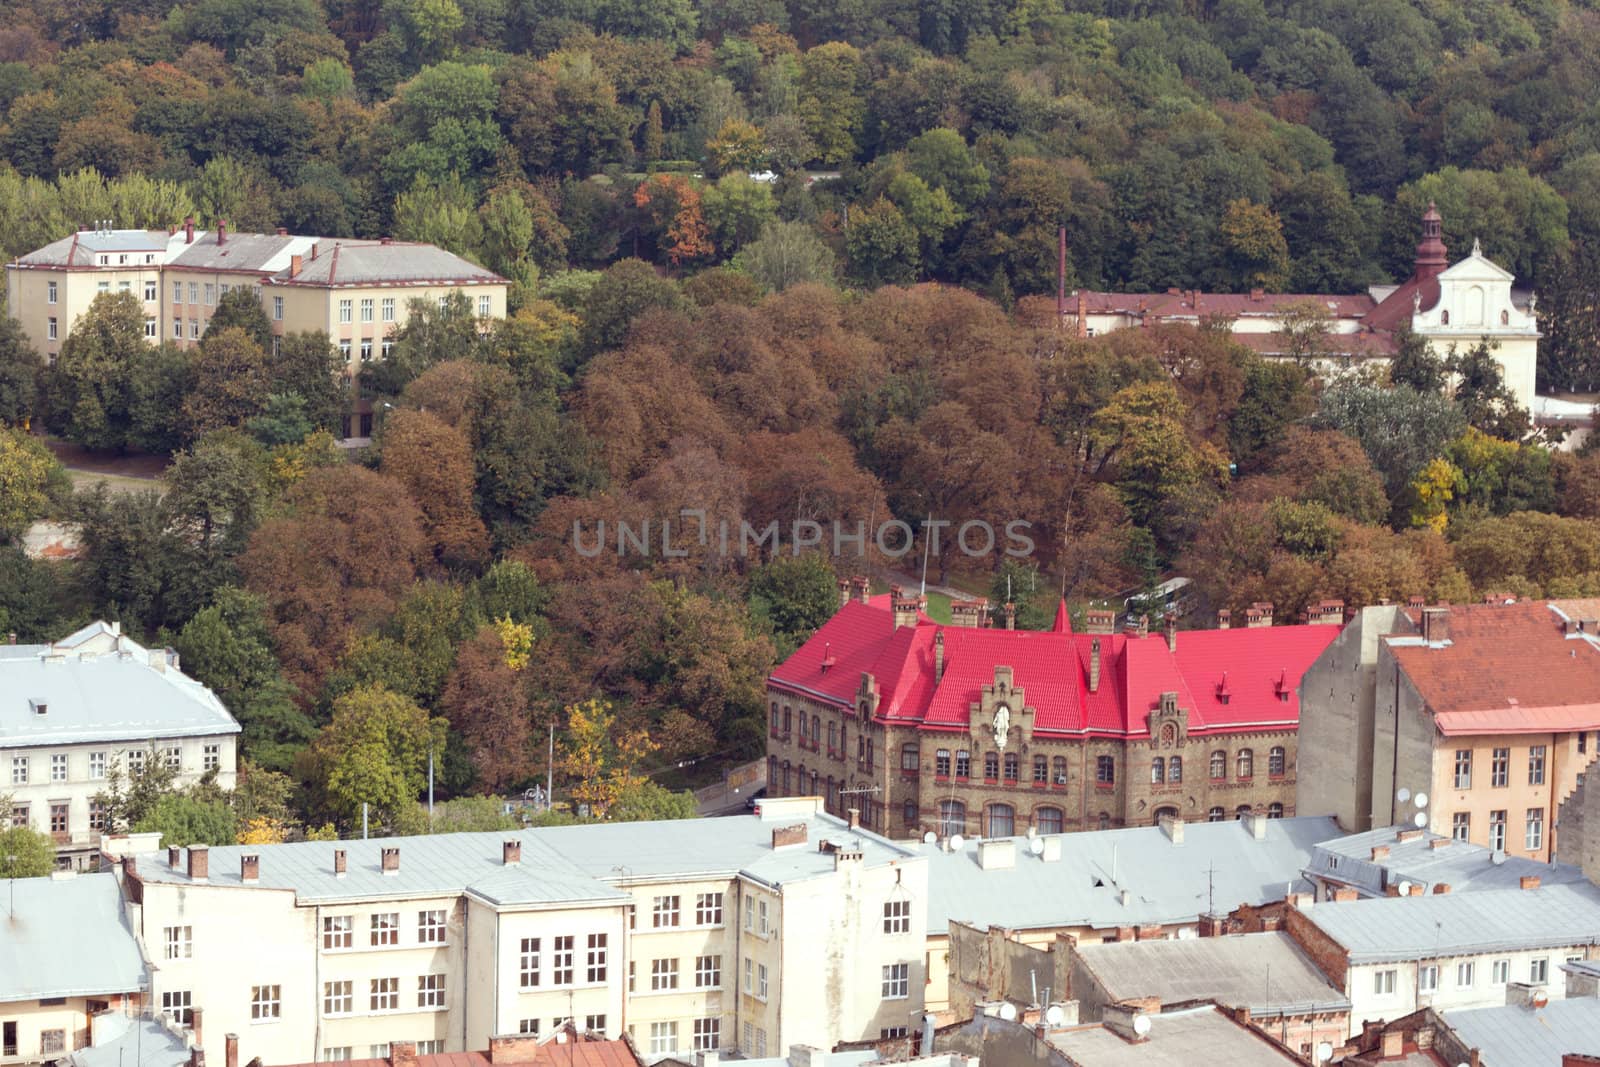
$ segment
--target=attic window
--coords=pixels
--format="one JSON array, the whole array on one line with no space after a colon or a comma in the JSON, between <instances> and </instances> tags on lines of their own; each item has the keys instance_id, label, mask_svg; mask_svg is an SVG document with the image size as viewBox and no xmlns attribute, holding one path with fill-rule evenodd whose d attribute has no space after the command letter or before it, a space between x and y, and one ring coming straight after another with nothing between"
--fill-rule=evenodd
<instances>
[{"instance_id":1,"label":"attic window","mask_svg":"<svg viewBox=\"0 0 1600 1067\"><path fill-rule=\"evenodd\" d=\"M37 715L43 715L47 713L48 709L47 703L43 700L37 699L29 699L29 708Z\"/></svg>"},{"instance_id":2,"label":"attic window","mask_svg":"<svg viewBox=\"0 0 1600 1067\"><path fill-rule=\"evenodd\" d=\"M1280 701L1287 703L1290 697L1292 691L1287 681L1286 669L1281 671L1278 679L1275 684L1275 693Z\"/></svg>"},{"instance_id":3,"label":"attic window","mask_svg":"<svg viewBox=\"0 0 1600 1067\"><path fill-rule=\"evenodd\" d=\"M1228 686L1227 673L1224 672L1221 679L1216 688L1216 696L1219 702L1224 705L1229 705L1231 698L1231 691Z\"/></svg>"}]
</instances>

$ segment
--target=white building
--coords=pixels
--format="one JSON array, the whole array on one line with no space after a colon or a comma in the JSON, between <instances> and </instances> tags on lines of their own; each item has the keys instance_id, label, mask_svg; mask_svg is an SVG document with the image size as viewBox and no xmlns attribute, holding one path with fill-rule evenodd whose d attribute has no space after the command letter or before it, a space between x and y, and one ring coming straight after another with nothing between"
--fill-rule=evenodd
<instances>
[{"instance_id":1,"label":"white building","mask_svg":"<svg viewBox=\"0 0 1600 1067\"><path fill-rule=\"evenodd\" d=\"M907 1033L923 1009L927 862L913 852L821 812L816 797L764 801L758 815L655 823L622 823L361 841L182 849L125 859L124 875L134 922L151 957L153 1005L181 1019L203 1007L207 1031L239 1034L243 1058L286 1063L384 1056L391 1041L416 1040L422 1053L478 1050L505 1033L547 1034L564 1021L613 1035L626 1032L651 1060L698 1050L740 1050L760 1057L797 1044L819 1046Z\"/></svg>"},{"instance_id":2,"label":"white building","mask_svg":"<svg viewBox=\"0 0 1600 1067\"><path fill-rule=\"evenodd\" d=\"M105 826L104 812L93 798L107 789L110 769L140 766L148 759L162 759L177 771L176 785L187 786L214 771L219 787L234 788L239 724L209 689L181 673L175 651L147 649L120 633L120 624L97 622L48 645L0 645L0 795L10 795L10 824L49 833L57 845L59 863L83 868L91 864Z\"/></svg>"}]
</instances>

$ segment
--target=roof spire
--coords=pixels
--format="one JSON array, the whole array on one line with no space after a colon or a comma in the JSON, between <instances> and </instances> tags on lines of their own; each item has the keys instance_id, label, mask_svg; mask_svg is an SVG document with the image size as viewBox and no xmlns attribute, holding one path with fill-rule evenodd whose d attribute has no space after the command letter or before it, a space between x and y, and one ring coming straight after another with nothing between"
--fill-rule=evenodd
<instances>
[{"instance_id":1,"label":"roof spire","mask_svg":"<svg viewBox=\"0 0 1600 1067\"><path fill-rule=\"evenodd\" d=\"M1059 603L1050 632L1057 633L1069 634L1072 632L1069 613L1065 600L1061 599Z\"/></svg>"},{"instance_id":2,"label":"roof spire","mask_svg":"<svg viewBox=\"0 0 1600 1067\"><path fill-rule=\"evenodd\" d=\"M1433 277L1440 273L1448 266L1447 249L1442 239L1442 218L1432 200L1422 218L1423 236L1417 247L1413 278L1419 281Z\"/></svg>"}]
</instances>

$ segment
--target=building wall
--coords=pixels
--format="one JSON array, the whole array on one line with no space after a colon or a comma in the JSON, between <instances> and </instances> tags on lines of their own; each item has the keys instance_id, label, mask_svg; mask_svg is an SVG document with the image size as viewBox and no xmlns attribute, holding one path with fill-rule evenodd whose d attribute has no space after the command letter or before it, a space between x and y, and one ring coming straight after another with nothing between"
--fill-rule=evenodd
<instances>
[{"instance_id":1,"label":"building wall","mask_svg":"<svg viewBox=\"0 0 1600 1067\"><path fill-rule=\"evenodd\" d=\"M0 1046L0 1065L37 1064L60 1058L61 1051L44 1052L43 1034L59 1030L64 1053L90 1046L90 1015L109 1009L127 1012L137 1009L138 995L134 994L112 994L101 998L79 997L61 998L58 1004L35 1000L0 1003L0 1034L7 1027L14 1026L16 1035L16 1053L6 1056Z\"/></svg>"},{"instance_id":2,"label":"building wall","mask_svg":"<svg viewBox=\"0 0 1600 1067\"><path fill-rule=\"evenodd\" d=\"M676 1052L687 1055L695 1050L696 1020L717 1020L720 1044L731 1047L734 1040L734 1004L738 962L739 886L735 880L725 878L694 881L666 881L631 883L624 888L634 896L628 965L630 970L627 1027L638 1049L648 1054L653 1042L660 1047L670 1040L661 1024L675 1024ZM715 985L698 985L697 961L702 957L717 960L720 979ZM708 907L720 899L720 920L699 922L699 904L704 896ZM672 923L668 899L676 897L678 922ZM705 918L710 919L717 913L709 910ZM663 1054L675 1050L662 1046Z\"/></svg>"},{"instance_id":3,"label":"building wall","mask_svg":"<svg viewBox=\"0 0 1600 1067\"><path fill-rule=\"evenodd\" d=\"M1490 844L1491 812L1506 812L1505 852L1547 862L1552 853L1556 815L1561 801L1574 791L1578 775L1593 757L1593 751L1578 754L1576 735L1571 732L1437 738L1432 795L1430 828L1439 833L1451 834L1457 815L1469 818L1469 840L1481 844ZM1493 760L1496 749L1509 750L1507 784L1502 787L1493 786ZM1455 767L1457 752L1471 752L1470 787L1456 788ZM1542 830L1538 837L1538 847L1529 848L1527 828L1530 811L1539 811ZM1531 782L1530 755L1536 747L1544 749L1542 783Z\"/></svg>"},{"instance_id":4,"label":"building wall","mask_svg":"<svg viewBox=\"0 0 1600 1067\"><path fill-rule=\"evenodd\" d=\"M467 903L474 915L466 954L469 960L490 961L489 967L478 965L467 968L466 993L470 1005L492 1004L492 1015L465 1020L465 1032L445 1045L450 1051L485 1048L491 1036L525 1031L524 1020L537 1021L537 1033L547 1037L564 1019L573 1018L581 1029L592 1016L604 1015L607 1033L619 1034L624 1023L627 943L625 909L618 905L579 908L570 906L497 911L474 898ZM573 938L573 984L553 984L553 955L557 936ZM539 939L539 985L523 986L521 975L523 939ZM598 980L589 980L588 942L591 935L606 936L606 974Z\"/></svg>"},{"instance_id":5,"label":"building wall","mask_svg":"<svg viewBox=\"0 0 1600 1067\"><path fill-rule=\"evenodd\" d=\"M139 298L148 318L156 320L158 332L161 319L160 266L134 266L99 268L7 268L7 306L9 314L18 319L36 350L52 364L76 320L88 310L95 297L102 291L115 293L125 289ZM157 300L146 302L144 298L146 281L157 282ZM56 338L49 338L49 320L56 319ZM50 303L48 291L51 283L56 285L56 302Z\"/></svg>"},{"instance_id":6,"label":"building wall","mask_svg":"<svg viewBox=\"0 0 1600 1067\"><path fill-rule=\"evenodd\" d=\"M189 269L178 267L162 268L159 288L160 338L186 348L196 346L208 327L210 319L225 291L242 287L258 293L260 274L254 271L226 271ZM181 335L174 328L174 322L182 325ZM191 285L195 299L191 300Z\"/></svg>"},{"instance_id":7,"label":"building wall","mask_svg":"<svg viewBox=\"0 0 1600 1067\"><path fill-rule=\"evenodd\" d=\"M1584 783L1560 806L1560 836L1556 846L1556 858L1561 862L1577 865L1591 881L1600 881L1600 781L1591 772L1584 775ZM1592 756L1596 746L1592 737L1586 754Z\"/></svg>"},{"instance_id":8,"label":"building wall","mask_svg":"<svg viewBox=\"0 0 1600 1067\"><path fill-rule=\"evenodd\" d=\"M1583 957L1587 950L1583 945L1564 948L1509 951L1350 966L1346 993L1351 1002L1350 1033L1359 1033L1364 1022L1397 1017L1428 1005L1440 1011L1505 1005L1507 982L1495 982L1494 967L1497 962L1505 964L1509 982L1528 982L1535 961L1543 961L1548 970L1548 978L1539 984L1553 1000L1566 996L1559 968L1569 957ZM1419 971L1429 965L1439 966L1438 989L1432 993L1419 991ZM1393 970L1393 992L1378 993L1378 974ZM1471 985L1457 983L1458 965L1469 963L1472 968Z\"/></svg>"},{"instance_id":9,"label":"building wall","mask_svg":"<svg viewBox=\"0 0 1600 1067\"><path fill-rule=\"evenodd\" d=\"M1408 802L1403 803L1397 800L1398 789L1404 788L1413 793L1429 790L1435 779L1435 730L1422 698L1398 665L1390 647L1381 642L1376 672L1370 803L1373 826L1384 826L1410 822L1417 809ZM1474 837L1481 844L1487 839Z\"/></svg>"}]
</instances>

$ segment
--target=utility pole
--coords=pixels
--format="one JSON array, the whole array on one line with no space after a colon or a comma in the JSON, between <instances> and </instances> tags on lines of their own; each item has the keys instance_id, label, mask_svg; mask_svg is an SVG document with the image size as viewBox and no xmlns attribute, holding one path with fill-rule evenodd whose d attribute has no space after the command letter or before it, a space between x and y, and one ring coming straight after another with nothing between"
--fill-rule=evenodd
<instances>
[{"instance_id":1,"label":"utility pole","mask_svg":"<svg viewBox=\"0 0 1600 1067\"><path fill-rule=\"evenodd\" d=\"M549 724L549 743L547 769L547 783L545 804L547 810L553 809L553 777L554 755L554 721Z\"/></svg>"}]
</instances>

